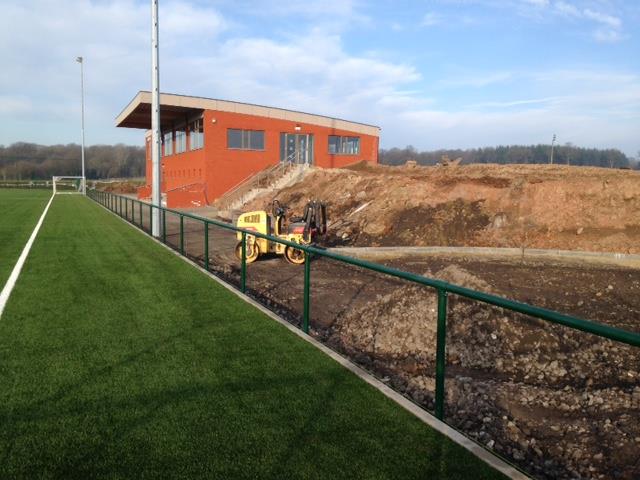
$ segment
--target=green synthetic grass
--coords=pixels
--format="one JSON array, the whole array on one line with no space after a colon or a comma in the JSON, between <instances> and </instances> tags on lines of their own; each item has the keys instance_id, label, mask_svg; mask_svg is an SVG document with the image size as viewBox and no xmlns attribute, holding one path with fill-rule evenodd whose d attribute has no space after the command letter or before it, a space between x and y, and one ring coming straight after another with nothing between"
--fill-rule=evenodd
<instances>
[{"instance_id":1,"label":"green synthetic grass","mask_svg":"<svg viewBox=\"0 0 640 480\"><path fill-rule=\"evenodd\" d=\"M42 190L4 189L0 188L0 291L3 288L24 246L32 232L51 195L51 190Z\"/></svg>"},{"instance_id":2,"label":"green synthetic grass","mask_svg":"<svg viewBox=\"0 0 640 480\"><path fill-rule=\"evenodd\" d=\"M0 323L0 478L319 478L503 478L481 461L431 429L325 355L137 231L84 197L56 197Z\"/></svg>"}]
</instances>

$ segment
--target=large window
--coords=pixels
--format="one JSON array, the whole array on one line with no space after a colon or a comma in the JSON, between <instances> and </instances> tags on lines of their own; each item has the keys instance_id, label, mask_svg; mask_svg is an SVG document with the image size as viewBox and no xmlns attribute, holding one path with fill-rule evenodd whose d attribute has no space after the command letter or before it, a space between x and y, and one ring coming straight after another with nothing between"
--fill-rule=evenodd
<instances>
[{"instance_id":1,"label":"large window","mask_svg":"<svg viewBox=\"0 0 640 480\"><path fill-rule=\"evenodd\" d=\"M228 129L228 148L231 149L254 150L264 150L265 136L265 131L232 129Z\"/></svg>"},{"instance_id":2,"label":"large window","mask_svg":"<svg viewBox=\"0 0 640 480\"><path fill-rule=\"evenodd\" d=\"M177 154L182 153L186 151L187 141L187 136L184 124L183 126L176 128L175 135L175 153Z\"/></svg>"},{"instance_id":3,"label":"large window","mask_svg":"<svg viewBox=\"0 0 640 480\"><path fill-rule=\"evenodd\" d=\"M360 153L360 137L339 136L331 135L329 137L329 154L333 154L356 155Z\"/></svg>"},{"instance_id":4,"label":"large window","mask_svg":"<svg viewBox=\"0 0 640 480\"><path fill-rule=\"evenodd\" d=\"M203 148L203 123L202 118L194 121L189 124L189 146L190 150L194 150Z\"/></svg>"},{"instance_id":5,"label":"large window","mask_svg":"<svg viewBox=\"0 0 640 480\"><path fill-rule=\"evenodd\" d=\"M170 131L164 133L163 136L164 152L164 156L172 155L173 153L173 133L174 132Z\"/></svg>"}]
</instances>

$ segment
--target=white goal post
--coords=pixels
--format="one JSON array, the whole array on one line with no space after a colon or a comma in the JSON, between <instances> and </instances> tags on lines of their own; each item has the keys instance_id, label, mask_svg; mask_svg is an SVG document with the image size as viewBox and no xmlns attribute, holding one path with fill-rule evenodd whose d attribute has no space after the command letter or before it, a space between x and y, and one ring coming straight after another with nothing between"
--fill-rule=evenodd
<instances>
[{"instance_id":1,"label":"white goal post","mask_svg":"<svg viewBox=\"0 0 640 480\"><path fill-rule=\"evenodd\" d=\"M87 178L80 176L52 176L53 190L53 194L82 194L84 190L84 186Z\"/></svg>"}]
</instances>

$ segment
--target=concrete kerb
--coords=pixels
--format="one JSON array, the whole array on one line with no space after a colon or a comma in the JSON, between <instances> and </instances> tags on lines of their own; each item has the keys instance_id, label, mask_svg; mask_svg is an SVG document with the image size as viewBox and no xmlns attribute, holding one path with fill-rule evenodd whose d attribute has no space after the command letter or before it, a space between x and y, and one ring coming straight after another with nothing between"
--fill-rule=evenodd
<instances>
[{"instance_id":1,"label":"concrete kerb","mask_svg":"<svg viewBox=\"0 0 640 480\"><path fill-rule=\"evenodd\" d=\"M513 480L530 480L531 478L504 460L438 419L349 360L302 331L255 300L239 291L233 286L173 249L129 222L125 219L114 214L120 220L138 232L143 233L150 239L213 280L243 300L283 326L291 332L312 345L334 360L422 421L427 425L461 446L493 468ZM96 202L100 206L108 212L113 214L108 208Z\"/></svg>"},{"instance_id":2,"label":"concrete kerb","mask_svg":"<svg viewBox=\"0 0 640 480\"><path fill-rule=\"evenodd\" d=\"M541 249L525 249L523 254L522 249L516 248L478 247L430 247L395 246L391 247L334 247L327 250L337 253L357 257L371 259L387 259L408 256L450 255L459 256L467 255L472 256L506 257L511 258L540 259L565 261L584 262L624 266L634 268L640 268L640 255L632 254L565 250Z\"/></svg>"}]
</instances>

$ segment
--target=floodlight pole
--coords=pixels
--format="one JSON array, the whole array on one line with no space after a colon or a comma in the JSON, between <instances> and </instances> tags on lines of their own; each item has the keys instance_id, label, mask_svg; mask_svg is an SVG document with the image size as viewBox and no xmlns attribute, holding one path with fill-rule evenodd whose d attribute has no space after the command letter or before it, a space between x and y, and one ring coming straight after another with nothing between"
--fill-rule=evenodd
<instances>
[{"instance_id":1,"label":"floodlight pole","mask_svg":"<svg viewBox=\"0 0 640 480\"><path fill-rule=\"evenodd\" d=\"M152 203L156 208L152 208L152 234L155 238L160 236L160 229L161 185L161 155L160 122L160 102L159 79L159 37L158 0L151 0L152 12L152 117L151 121L152 135L151 147L152 165Z\"/></svg>"},{"instance_id":2,"label":"floodlight pole","mask_svg":"<svg viewBox=\"0 0 640 480\"><path fill-rule=\"evenodd\" d=\"M84 86L83 63L83 58L84 57L80 56L75 59L80 64L81 82L81 156L82 170L81 191L84 196L86 193L86 188L85 165L85 139L84 116Z\"/></svg>"},{"instance_id":3,"label":"floodlight pole","mask_svg":"<svg viewBox=\"0 0 640 480\"><path fill-rule=\"evenodd\" d=\"M553 164L554 152L554 146L556 139L556 134L553 134L551 147L550 160L550 164Z\"/></svg>"}]
</instances>

